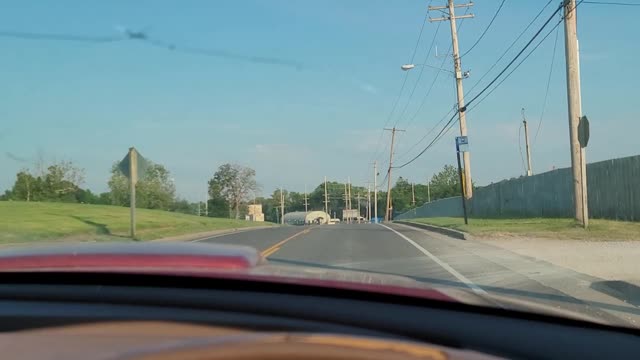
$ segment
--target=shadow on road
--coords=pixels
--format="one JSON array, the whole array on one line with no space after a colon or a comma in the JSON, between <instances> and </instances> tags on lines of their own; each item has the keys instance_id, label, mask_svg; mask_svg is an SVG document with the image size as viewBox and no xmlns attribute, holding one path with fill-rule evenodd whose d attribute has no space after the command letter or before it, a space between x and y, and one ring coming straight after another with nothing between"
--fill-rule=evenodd
<instances>
[{"instance_id":1,"label":"shadow on road","mask_svg":"<svg viewBox=\"0 0 640 360\"><path fill-rule=\"evenodd\" d=\"M560 302L568 304L583 306L590 306L596 308L621 312L636 315L640 315L640 308L629 306L622 306L595 301L581 300L561 293L557 294L553 294L534 292L522 289L506 288L486 285L482 285L481 288L486 291L501 295L518 296L522 297L530 301L534 299ZM343 270L402 276L413 279L422 283L458 288L469 291L469 287L464 283L456 281L426 277L410 276L400 273L374 271L363 269L338 266L279 258L269 257L268 261L292 265L314 267L337 270Z\"/></svg>"},{"instance_id":2,"label":"shadow on road","mask_svg":"<svg viewBox=\"0 0 640 360\"><path fill-rule=\"evenodd\" d=\"M599 291L629 303L635 306L640 306L640 287L634 284L625 281L615 280L606 280L591 283L590 287L595 290Z\"/></svg>"}]
</instances>

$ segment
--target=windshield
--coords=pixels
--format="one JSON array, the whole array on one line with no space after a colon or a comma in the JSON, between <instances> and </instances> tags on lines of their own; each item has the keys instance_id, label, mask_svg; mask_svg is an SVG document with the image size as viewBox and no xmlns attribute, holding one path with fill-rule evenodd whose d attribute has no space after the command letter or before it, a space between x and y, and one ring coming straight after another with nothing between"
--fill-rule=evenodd
<instances>
[{"instance_id":1,"label":"windshield","mask_svg":"<svg viewBox=\"0 0 640 360\"><path fill-rule=\"evenodd\" d=\"M635 98L638 6L589 1L480 1L470 4L447 1L291 1L67 1L59 2L2 1L0 16L1 73L0 99L0 251L42 245L157 242L244 245L268 260L263 269L287 269L276 274L303 277L324 272L338 279L463 293L462 301L481 306L493 306L584 317L625 327L640 325L640 183Z\"/></svg>"}]
</instances>

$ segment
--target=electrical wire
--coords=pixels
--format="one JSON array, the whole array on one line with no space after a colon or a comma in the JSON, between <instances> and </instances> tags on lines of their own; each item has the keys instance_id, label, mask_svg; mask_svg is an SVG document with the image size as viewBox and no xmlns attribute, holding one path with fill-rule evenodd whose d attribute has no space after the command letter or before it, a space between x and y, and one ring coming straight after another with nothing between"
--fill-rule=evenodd
<instances>
[{"instance_id":1,"label":"electrical wire","mask_svg":"<svg viewBox=\"0 0 640 360\"><path fill-rule=\"evenodd\" d=\"M538 43L507 75L490 91L481 99L479 101L476 105L466 110L468 111L474 108L484 101L487 97L491 95L501 84L509 78L511 74L517 70L533 53L551 34L561 24L563 20L560 20Z\"/></svg>"},{"instance_id":2,"label":"electrical wire","mask_svg":"<svg viewBox=\"0 0 640 360\"><path fill-rule=\"evenodd\" d=\"M467 92L472 92L482 81L490 73L515 45L519 40L526 32L535 22L542 14L546 9L554 0L549 0L545 5L529 23L511 43L498 59L494 62L484 74L474 84Z\"/></svg>"},{"instance_id":3,"label":"electrical wire","mask_svg":"<svg viewBox=\"0 0 640 360\"><path fill-rule=\"evenodd\" d=\"M583 3L588 4L605 5L624 6L640 6L640 3L635 3L617 2L597 1L583 1Z\"/></svg>"},{"instance_id":4,"label":"electrical wire","mask_svg":"<svg viewBox=\"0 0 640 360\"><path fill-rule=\"evenodd\" d=\"M550 65L549 70L543 104L541 113L537 128L533 140L533 144L535 144L542 125L543 118L545 113L552 76L555 58L558 41L560 29L561 28L557 27Z\"/></svg>"},{"instance_id":5,"label":"electrical wire","mask_svg":"<svg viewBox=\"0 0 640 360\"><path fill-rule=\"evenodd\" d=\"M473 50L483 38L491 27L496 18L500 12L506 0L502 0L499 6L489 23L480 36L470 48L458 58L462 58Z\"/></svg>"},{"instance_id":6,"label":"electrical wire","mask_svg":"<svg viewBox=\"0 0 640 360\"><path fill-rule=\"evenodd\" d=\"M405 126L405 128L408 128L419 114L426 103L433 89L435 84L443 70L442 69L448 57L444 57L439 67L440 68L436 73L433 80L430 85L427 91L423 97L419 106L416 111L409 120ZM451 49L451 44L447 52L448 53Z\"/></svg>"},{"instance_id":7,"label":"electrical wire","mask_svg":"<svg viewBox=\"0 0 640 360\"><path fill-rule=\"evenodd\" d=\"M386 119L382 128L384 128L380 130L380 135L375 148L379 148L379 146L382 141L384 133L384 129L389 123L393 117L393 116L404 91L408 78L409 73L407 71L404 77L398 94L395 99L390 112ZM429 16L426 14L422 22L418 37L414 46L414 48L409 62L413 63L419 44L421 40L425 25ZM372 160L378 158L382 152L376 151Z\"/></svg>"},{"instance_id":8,"label":"electrical wire","mask_svg":"<svg viewBox=\"0 0 640 360\"><path fill-rule=\"evenodd\" d=\"M557 23L542 39L501 81L474 106L470 108L467 107L477 100L489 87L495 83L524 52L548 25L555 15L563 8L561 4L556 10L527 43L523 48L491 82L481 91L467 103L464 111L467 113L477 106L483 101L505 81L548 37L560 24L562 20ZM419 153L410 160L399 166L394 166L394 168L403 168L416 160L428 150L448 132L453 127L455 118L459 114L460 110L458 109L441 130L427 146ZM581 3L579 2L576 7Z\"/></svg>"},{"instance_id":9,"label":"electrical wire","mask_svg":"<svg viewBox=\"0 0 640 360\"><path fill-rule=\"evenodd\" d=\"M467 102L465 106L467 107L473 103L477 99L495 83L515 62L527 49L546 27L551 21L559 12L563 7L561 4L534 35L516 55L503 69L496 77L492 80L477 94L473 98Z\"/></svg>"},{"instance_id":10,"label":"electrical wire","mask_svg":"<svg viewBox=\"0 0 640 360\"><path fill-rule=\"evenodd\" d=\"M33 40L56 41L88 42L93 43L103 43L125 40L128 39L124 37L102 36L90 36L66 34L36 33L30 32L8 31L0 31L0 37L13 38L25 40Z\"/></svg>"},{"instance_id":11,"label":"electrical wire","mask_svg":"<svg viewBox=\"0 0 640 360\"><path fill-rule=\"evenodd\" d=\"M402 120L410 104L417 87L422 77L425 67L426 66L421 66L419 72L418 76L416 80L410 93L406 103L396 121L394 127L397 127L398 123ZM438 33L442 22L439 22L427 52L424 59L423 64L427 63L433 49L436 39Z\"/></svg>"}]
</instances>

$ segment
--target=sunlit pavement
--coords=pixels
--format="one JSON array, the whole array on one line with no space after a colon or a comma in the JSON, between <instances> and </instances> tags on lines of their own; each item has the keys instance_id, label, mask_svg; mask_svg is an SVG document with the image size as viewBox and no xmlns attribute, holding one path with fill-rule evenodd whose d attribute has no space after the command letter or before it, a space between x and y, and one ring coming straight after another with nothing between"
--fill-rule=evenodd
<instances>
[{"instance_id":1,"label":"sunlit pavement","mask_svg":"<svg viewBox=\"0 0 640 360\"><path fill-rule=\"evenodd\" d=\"M320 267L333 269L356 270L406 276L433 287L464 289L480 297L491 297L496 305L509 308L515 306L508 301L494 300L514 298L545 304L559 310L567 310L598 318L606 322L640 327L640 298L630 298L602 279L572 271L535 258L522 255L481 242L454 239L424 230L397 224L338 224L329 226L299 227L294 226L244 232L205 239L198 241L244 245L256 248L272 263Z\"/></svg>"}]
</instances>

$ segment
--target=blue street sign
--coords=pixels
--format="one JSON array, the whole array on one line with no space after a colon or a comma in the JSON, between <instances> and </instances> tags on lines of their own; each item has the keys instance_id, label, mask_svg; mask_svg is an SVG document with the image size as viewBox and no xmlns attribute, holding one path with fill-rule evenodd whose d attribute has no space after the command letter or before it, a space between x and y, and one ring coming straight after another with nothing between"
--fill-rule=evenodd
<instances>
[{"instance_id":1,"label":"blue street sign","mask_svg":"<svg viewBox=\"0 0 640 360\"><path fill-rule=\"evenodd\" d=\"M468 152L469 150L468 136L459 136L455 138L456 140L456 147L457 151L462 152Z\"/></svg>"}]
</instances>

